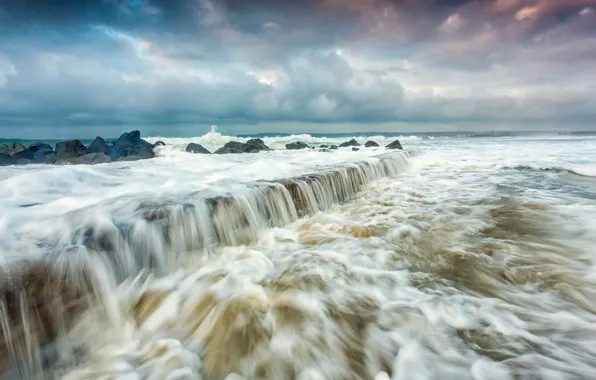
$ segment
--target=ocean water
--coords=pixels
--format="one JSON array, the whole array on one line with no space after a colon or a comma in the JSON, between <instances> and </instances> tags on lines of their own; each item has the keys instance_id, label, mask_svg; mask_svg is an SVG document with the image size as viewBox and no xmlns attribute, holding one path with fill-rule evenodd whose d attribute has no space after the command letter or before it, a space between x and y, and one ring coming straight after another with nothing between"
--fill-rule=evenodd
<instances>
[{"instance_id":1,"label":"ocean water","mask_svg":"<svg viewBox=\"0 0 596 380\"><path fill-rule=\"evenodd\" d=\"M90 306L60 328L52 344L41 344L26 317L24 339L8 348L12 355L21 357L2 378L109 379L416 379L596 379L596 137L548 136L516 136L493 138L400 138L406 152L388 152L383 148L341 149L335 152L284 151L284 143L300 140L317 145L344 142L346 138L300 135L263 138L275 151L256 154L215 156L193 155L182 151L189 142L198 142L212 150L235 138L214 132L192 139L148 138L167 142L154 160L87 166L29 166L0 168L0 258L3 268L13 268L21 261L39 262L68 277L83 273L92 279ZM0 304L0 313L5 339L18 334L5 304ZM361 143L371 139L385 145L395 137L358 136ZM291 185L276 179L295 178Z\"/></svg>"}]
</instances>

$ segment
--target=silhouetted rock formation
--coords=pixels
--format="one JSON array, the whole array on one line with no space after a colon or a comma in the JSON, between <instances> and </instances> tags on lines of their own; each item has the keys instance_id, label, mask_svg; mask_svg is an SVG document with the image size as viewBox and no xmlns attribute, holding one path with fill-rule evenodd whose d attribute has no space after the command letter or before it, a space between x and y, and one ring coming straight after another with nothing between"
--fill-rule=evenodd
<instances>
[{"instance_id":1,"label":"silhouetted rock formation","mask_svg":"<svg viewBox=\"0 0 596 380\"><path fill-rule=\"evenodd\" d=\"M193 153L208 154L212 154L208 150L201 145L197 143L189 143L186 148L186 152Z\"/></svg>"}]
</instances>

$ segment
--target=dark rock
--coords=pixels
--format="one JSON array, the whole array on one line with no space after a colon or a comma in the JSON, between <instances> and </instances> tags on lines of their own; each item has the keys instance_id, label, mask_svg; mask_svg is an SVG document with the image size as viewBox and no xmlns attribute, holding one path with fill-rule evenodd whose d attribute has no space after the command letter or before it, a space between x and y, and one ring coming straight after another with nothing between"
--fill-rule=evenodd
<instances>
[{"instance_id":1,"label":"dark rock","mask_svg":"<svg viewBox=\"0 0 596 380\"><path fill-rule=\"evenodd\" d=\"M53 151L53 147L51 145L39 142L35 142L31 144L30 144L28 148L31 152L36 153L41 151L44 152L48 152Z\"/></svg>"},{"instance_id":2,"label":"dark rock","mask_svg":"<svg viewBox=\"0 0 596 380\"><path fill-rule=\"evenodd\" d=\"M105 140L101 137L97 136L89 146L87 150L88 153L102 153L107 154L108 152L109 147Z\"/></svg>"},{"instance_id":3,"label":"dark rock","mask_svg":"<svg viewBox=\"0 0 596 380\"><path fill-rule=\"evenodd\" d=\"M43 152L37 152L34 157L34 161L40 163L50 164L54 164L56 162L57 158L56 153L54 152L45 153Z\"/></svg>"},{"instance_id":4,"label":"dark rock","mask_svg":"<svg viewBox=\"0 0 596 380\"><path fill-rule=\"evenodd\" d=\"M293 142L285 145L286 149L289 150L296 150L310 148L310 146L303 142L299 141L297 142Z\"/></svg>"},{"instance_id":5,"label":"dark rock","mask_svg":"<svg viewBox=\"0 0 596 380\"><path fill-rule=\"evenodd\" d=\"M153 145L154 149L155 148L159 146L165 146L166 144L162 141L156 141Z\"/></svg>"},{"instance_id":6,"label":"dark rock","mask_svg":"<svg viewBox=\"0 0 596 380\"><path fill-rule=\"evenodd\" d=\"M87 153L86 147L78 140L69 140L71 141L61 142L56 144L56 155L57 159L67 159L76 157L84 155Z\"/></svg>"},{"instance_id":7,"label":"dark rock","mask_svg":"<svg viewBox=\"0 0 596 380\"><path fill-rule=\"evenodd\" d=\"M108 148L108 155L112 160L116 160L121 157L128 156L138 156L142 159L147 159L155 157L152 144L140 138L140 132L136 130L134 131L122 134L114 143L114 145Z\"/></svg>"},{"instance_id":8,"label":"dark rock","mask_svg":"<svg viewBox=\"0 0 596 380\"><path fill-rule=\"evenodd\" d=\"M365 147L379 147L379 144L373 141L368 141L365 143Z\"/></svg>"},{"instance_id":9,"label":"dark rock","mask_svg":"<svg viewBox=\"0 0 596 380\"><path fill-rule=\"evenodd\" d=\"M329 148L329 145L321 145L318 147L323 148Z\"/></svg>"},{"instance_id":10,"label":"dark rock","mask_svg":"<svg viewBox=\"0 0 596 380\"><path fill-rule=\"evenodd\" d=\"M262 139L258 138L256 139L251 139L246 142L244 152L247 153L256 153L262 151L270 151L271 149L267 146L265 144Z\"/></svg>"},{"instance_id":11,"label":"dark rock","mask_svg":"<svg viewBox=\"0 0 596 380\"><path fill-rule=\"evenodd\" d=\"M28 149L26 147L26 149L18 151L11 156L17 160L25 159L23 160L33 160L34 156L34 153Z\"/></svg>"},{"instance_id":12,"label":"dark rock","mask_svg":"<svg viewBox=\"0 0 596 380\"><path fill-rule=\"evenodd\" d=\"M17 164L16 163L16 159L15 159L8 154L4 153L0 153L0 166L4 166Z\"/></svg>"},{"instance_id":13,"label":"dark rock","mask_svg":"<svg viewBox=\"0 0 596 380\"><path fill-rule=\"evenodd\" d=\"M351 150L354 151L358 151L361 149L354 147L353 146Z\"/></svg>"},{"instance_id":14,"label":"dark rock","mask_svg":"<svg viewBox=\"0 0 596 380\"><path fill-rule=\"evenodd\" d=\"M23 144L16 142L14 142L10 144L4 144L0 145L0 153L11 155L13 155L27 149Z\"/></svg>"},{"instance_id":15,"label":"dark rock","mask_svg":"<svg viewBox=\"0 0 596 380\"><path fill-rule=\"evenodd\" d=\"M223 154L238 153L242 153L244 152L246 148L246 144L239 142L231 141L226 143L223 147L214 152L216 154Z\"/></svg>"},{"instance_id":16,"label":"dark rock","mask_svg":"<svg viewBox=\"0 0 596 380\"><path fill-rule=\"evenodd\" d=\"M124 156L117 159L116 161L121 162L137 161L140 160L144 159L143 157L136 155L127 155L129 156Z\"/></svg>"},{"instance_id":17,"label":"dark rock","mask_svg":"<svg viewBox=\"0 0 596 380\"><path fill-rule=\"evenodd\" d=\"M24 158L18 158L20 159L16 159L16 165L27 165L33 163L33 160Z\"/></svg>"},{"instance_id":18,"label":"dark rock","mask_svg":"<svg viewBox=\"0 0 596 380\"><path fill-rule=\"evenodd\" d=\"M325 148L321 148L320 150L319 148L319 152L331 152L331 150Z\"/></svg>"},{"instance_id":19,"label":"dark rock","mask_svg":"<svg viewBox=\"0 0 596 380\"><path fill-rule=\"evenodd\" d=\"M61 165L67 164L76 165L91 165L111 162L111 159L104 153L92 153L81 156L63 159L59 159L54 163Z\"/></svg>"},{"instance_id":20,"label":"dark rock","mask_svg":"<svg viewBox=\"0 0 596 380\"><path fill-rule=\"evenodd\" d=\"M397 140L393 141L393 142L386 146L386 149L403 149L401 143Z\"/></svg>"},{"instance_id":21,"label":"dark rock","mask_svg":"<svg viewBox=\"0 0 596 380\"><path fill-rule=\"evenodd\" d=\"M212 154L208 150L201 145L196 143L189 143L186 148L186 152L193 153L208 154Z\"/></svg>"},{"instance_id":22,"label":"dark rock","mask_svg":"<svg viewBox=\"0 0 596 380\"><path fill-rule=\"evenodd\" d=\"M336 145L330 145L329 149L334 149L332 150L338 149L338 146Z\"/></svg>"},{"instance_id":23,"label":"dark rock","mask_svg":"<svg viewBox=\"0 0 596 380\"><path fill-rule=\"evenodd\" d=\"M345 147L356 146L360 146L360 144L354 139L350 139L352 140L343 143L338 146L341 147Z\"/></svg>"}]
</instances>

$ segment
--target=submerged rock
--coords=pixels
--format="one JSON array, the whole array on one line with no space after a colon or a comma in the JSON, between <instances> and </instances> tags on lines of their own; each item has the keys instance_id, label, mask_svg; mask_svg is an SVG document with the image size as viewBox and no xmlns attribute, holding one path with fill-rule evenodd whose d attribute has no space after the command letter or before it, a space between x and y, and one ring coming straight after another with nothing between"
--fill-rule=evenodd
<instances>
[{"instance_id":1,"label":"submerged rock","mask_svg":"<svg viewBox=\"0 0 596 380\"><path fill-rule=\"evenodd\" d=\"M297 141L299 142L293 142L285 145L286 149L288 150L292 150L307 149L311 147L307 144L301 141Z\"/></svg>"},{"instance_id":2,"label":"submerged rock","mask_svg":"<svg viewBox=\"0 0 596 380\"><path fill-rule=\"evenodd\" d=\"M401 143L397 140L393 141L393 142L386 146L386 149L403 149Z\"/></svg>"},{"instance_id":3,"label":"submerged rock","mask_svg":"<svg viewBox=\"0 0 596 380\"><path fill-rule=\"evenodd\" d=\"M361 149L354 147L353 146L351 150L354 151L358 151Z\"/></svg>"},{"instance_id":4,"label":"submerged rock","mask_svg":"<svg viewBox=\"0 0 596 380\"><path fill-rule=\"evenodd\" d=\"M329 149L333 149L334 150L338 149L338 146L336 145L330 145Z\"/></svg>"},{"instance_id":5,"label":"submerged rock","mask_svg":"<svg viewBox=\"0 0 596 380\"><path fill-rule=\"evenodd\" d=\"M345 147L356 146L360 146L360 144L354 139L352 139L339 145L339 147Z\"/></svg>"},{"instance_id":6,"label":"submerged rock","mask_svg":"<svg viewBox=\"0 0 596 380\"><path fill-rule=\"evenodd\" d=\"M126 156L123 156L117 159L116 161L121 162L128 162L141 160L144 159L140 156L136 155L130 155Z\"/></svg>"},{"instance_id":7,"label":"submerged rock","mask_svg":"<svg viewBox=\"0 0 596 380\"><path fill-rule=\"evenodd\" d=\"M67 159L76 157L81 156L87 154L86 147L78 140L71 140L64 142L60 142L56 144L56 155L57 159Z\"/></svg>"},{"instance_id":8,"label":"submerged rock","mask_svg":"<svg viewBox=\"0 0 596 380\"><path fill-rule=\"evenodd\" d=\"M365 147L379 147L379 144L373 141L368 141L365 143Z\"/></svg>"},{"instance_id":9,"label":"submerged rock","mask_svg":"<svg viewBox=\"0 0 596 380\"><path fill-rule=\"evenodd\" d=\"M197 143L189 143L186 148L186 152L193 153L207 154L211 154L211 152L209 151L201 145Z\"/></svg>"},{"instance_id":10,"label":"submerged rock","mask_svg":"<svg viewBox=\"0 0 596 380\"><path fill-rule=\"evenodd\" d=\"M16 159L15 159L8 154L4 153L0 153L0 166L4 166L17 164L16 163Z\"/></svg>"},{"instance_id":11,"label":"submerged rock","mask_svg":"<svg viewBox=\"0 0 596 380\"><path fill-rule=\"evenodd\" d=\"M165 142L164 142L160 140L158 141L156 141L153 145L154 148L161 146L165 146L166 145Z\"/></svg>"},{"instance_id":12,"label":"submerged rock","mask_svg":"<svg viewBox=\"0 0 596 380\"><path fill-rule=\"evenodd\" d=\"M102 153L107 154L108 152L109 147L105 140L101 137L97 136L89 146L87 150L89 154L90 153Z\"/></svg>"},{"instance_id":13,"label":"submerged rock","mask_svg":"<svg viewBox=\"0 0 596 380\"><path fill-rule=\"evenodd\" d=\"M54 163L61 165L67 164L76 165L91 165L111 162L111 159L104 153L92 153L81 156L71 158L61 159L57 159Z\"/></svg>"}]
</instances>

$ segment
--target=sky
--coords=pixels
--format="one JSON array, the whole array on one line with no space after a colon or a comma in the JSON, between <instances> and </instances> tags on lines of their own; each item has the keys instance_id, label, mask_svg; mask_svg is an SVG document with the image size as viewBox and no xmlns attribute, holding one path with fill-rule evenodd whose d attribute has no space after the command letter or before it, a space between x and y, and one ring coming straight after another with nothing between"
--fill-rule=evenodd
<instances>
[{"instance_id":1,"label":"sky","mask_svg":"<svg viewBox=\"0 0 596 380\"><path fill-rule=\"evenodd\" d=\"M204 133L213 124L228 133L288 132L511 130L596 130L596 0L120 0L0 0L0 138L19 137L113 136L134 128L151 135L195 135Z\"/></svg>"}]
</instances>

